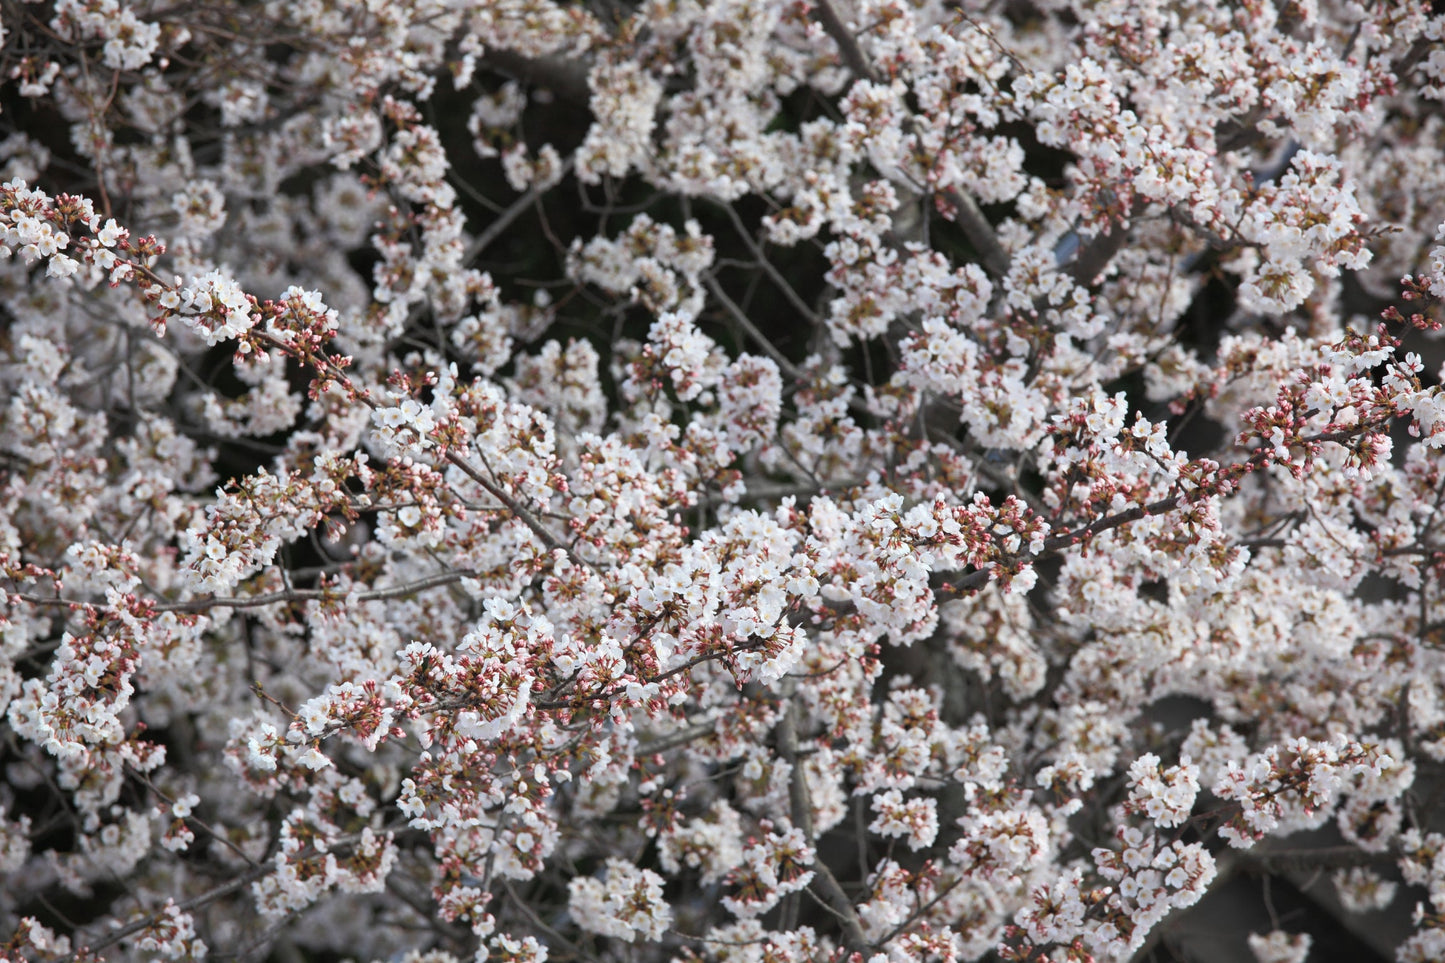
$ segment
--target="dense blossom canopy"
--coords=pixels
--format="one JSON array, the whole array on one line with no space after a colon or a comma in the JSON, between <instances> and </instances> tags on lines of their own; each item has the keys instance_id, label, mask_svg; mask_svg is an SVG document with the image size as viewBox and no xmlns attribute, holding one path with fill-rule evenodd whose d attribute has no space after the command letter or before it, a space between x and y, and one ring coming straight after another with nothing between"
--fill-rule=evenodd
<instances>
[{"instance_id":1,"label":"dense blossom canopy","mask_svg":"<svg viewBox=\"0 0 1445 963\"><path fill-rule=\"evenodd\" d=\"M1292 864L1320 871L1340 920L1418 904L1413 928L1383 948L1407 963L1445 958L1445 606L1444 417L1437 299L1445 298L1445 16L1400 0L50 0L0 3L0 959L19 960L677 961L681 963L926 963L1143 959L1178 915L1242 872L1269 875L1286 836ZM1281 924L1246 935L1260 961L1303 960L1311 933Z\"/></svg>"}]
</instances>

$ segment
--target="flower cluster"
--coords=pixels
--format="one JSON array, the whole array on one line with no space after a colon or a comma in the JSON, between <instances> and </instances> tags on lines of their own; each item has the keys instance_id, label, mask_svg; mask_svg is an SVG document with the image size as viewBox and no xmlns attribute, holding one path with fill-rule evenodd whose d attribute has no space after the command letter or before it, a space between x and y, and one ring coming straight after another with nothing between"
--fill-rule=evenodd
<instances>
[{"instance_id":1,"label":"flower cluster","mask_svg":"<svg viewBox=\"0 0 1445 963\"><path fill-rule=\"evenodd\" d=\"M671 909L663 898L661 877L649 870L641 870L621 859L609 859L603 880L578 876L569 885L569 911L580 927L587 931L627 941L660 939L673 919Z\"/></svg>"}]
</instances>

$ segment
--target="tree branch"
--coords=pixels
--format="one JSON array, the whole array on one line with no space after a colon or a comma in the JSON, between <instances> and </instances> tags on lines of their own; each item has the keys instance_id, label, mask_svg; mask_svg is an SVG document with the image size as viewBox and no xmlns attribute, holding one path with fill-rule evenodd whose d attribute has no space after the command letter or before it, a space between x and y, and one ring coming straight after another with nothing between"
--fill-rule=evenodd
<instances>
[{"instance_id":1,"label":"tree branch","mask_svg":"<svg viewBox=\"0 0 1445 963\"><path fill-rule=\"evenodd\" d=\"M818 19L825 31L837 46L843 63L858 77L872 81L877 79L857 40L840 17L830 0L816 0L815 11Z\"/></svg>"},{"instance_id":2,"label":"tree branch","mask_svg":"<svg viewBox=\"0 0 1445 963\"><path fill-rule=\"evenodd\" d=\"M968 240L978 252L983 266L993 275L1000 276L1007 273L1011 259L999 240L996 231L983 214L972 196L958 189L943 192L943 199L956 210L956 221ZM819 22L838 47L840 58L853 74L862 79L876 82L878 78L856 38L839 16L830 0L816 0L814 9Z\"/></svg>"},{"instance_id":3,"label":"tree branch","mask_svg":"<svg viewBox=\"0 0 1445 963\"><path fill-rule=\"evenodd\" d=\"M785 710L777 728L779 753L791 769L789 792L792 823L803 832L808 845L815 850L812 868L814 877L808 888L823 900L836 914L843 928L848 948L851 952L867 954L869 946L854 905L826 864L816 853L810 794L805 770L799 756L796 729L796 701L788 697Z\"/></svg>"}]
</instances>

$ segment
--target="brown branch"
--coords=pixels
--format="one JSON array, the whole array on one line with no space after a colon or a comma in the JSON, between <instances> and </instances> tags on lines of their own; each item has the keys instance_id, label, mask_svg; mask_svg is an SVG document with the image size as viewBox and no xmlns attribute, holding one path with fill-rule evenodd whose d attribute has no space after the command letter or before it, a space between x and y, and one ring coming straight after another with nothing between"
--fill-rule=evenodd
<instances>
[{"instance_id":1,"label":"brown branch","mask_svg":"<svg viewBox=\"0 0 1445 963\"><path fill-rule=\"evenodd\" d=\"M816 313L804 301L778 269L768 260L760 246L748 231L741 218L732 204L726 203L721 205L729 217L737 234L756 260L759 266L799 314L806 318L816 327L821 326L821 321Z\"/></svg>"},{"instance_id":2,"label":"brown branch","mask_svg":"<svg viewBox=\"0 0 1445 963\"><path fill-rule=\"evenodd\" d=\"M517 198L492 221L481 234L468 245L462 261L463 265L470 265L493 243L524 213L531 208L543 192L534 187ZM563 164L562 171L564 176L571 171L575 160L569 156Z\"/></svg>"},{"instance_id":3,"label":"brown branch","mask_svg":"<svg viewBox=\"0 0 1445 963\"><path fill-rule=\"evenodd\" d=\"M358 602L404 598L418 592L454 583L475 575L471 570L459 570L438 574L398 585L351 594L333 589L287 589L262 595L245 597L213 597L182 602L157 604L154 608L157 612L171 611L196 612L219 607L239 609L252 608L280 602L314 600L354 601Z\"/></svg>"},{"instance_id":4,"label":"brown branch","mask_svg":"<svg viewBox=\"0 0 1445 963\"><path fill-rule=\"evenodd\" d=\"M943 198L956 210L956 221L969 241L978 252L983 266L992 274L999 276L1007 273L1011 259L999 240L996 232L982 212L973 196L957 189L943 192ZM876 82L878 77L852 32L839 16L831 0L816 0L814 9L818 20L838 48L840 59L856 77Z\"/></svg>"},{"instance_id":5,"label":"brown branch","mask_svg":"<svg viewBox=\"0 0 1445 963\"><path fill-rule=\"evenodd\" d=\"M82 945L67 959L73 963L85 959L92 959L100 952L157 923L165 913L161 911L134 921L111 932L96 943ZM177 911L186 912L208 904L248 885L268 871L269 867L259 866L247 870L228 882L191 899L174 904Z\"/></svg>"},{"instance_id":6,"label":"brown branch","mask_svg":"<svg viewBox=\"0 0 1445 963\"><path fill-rule=\"evenodd\" d=\"M503 504L511 513L528 527L550 551L560 551L595 573L599 571L593 563L579 556L561 543L528 509L499 486L488 479L465 459L454 451L448 450L444 456L446 460L460 469L470 478Z\"/></svg>"},{"instance_id":7,"label":"brown branch","mask_svg":"<svg viewBox=\"0 0 1445 963\"><path fill-rule=\"evenodd\" d=\"M705 738L715 733L715 725L711 723L697 725L677 733L660 738L654 742L639 747L636 752L637 758L642 758L663 753L689 744L699 739Z\"/></svg>"},{"instance_id":8,"label":"brown branch","mask_svg":"<svg viewBox=\"0 0 1445 963\"><path fill-rule=\"evenodd\" d=\"M818 19L825 31L838 47L841 60L856 76L872 81L877 78L855 37L842 20L830 0L816 0L815 11Z\"/></svg>"},{"instance_id":9,"label":"brown branch","mask_svg":"<svg viewBox=\"0 0 1445 963\"><path fill-rule=\"evenodd\" d=\"M796 700L789 698L777 729L779 754L791 769L789 792L791 815L794 826L802 831L808 846L814 849L815 837L810 794L805 770L799 756L796 728ZM846 943L851 952L867 955L869 946L854 905L826 864L814 850L813 879L807 887L833 910L843 927Z\"/></svg>"},{"instance_id":10,"label":"brown branch","mask_svg":"<svg viewBox=\"0 0 1445 963\"><path fill-rule=\"evenodd\" d=\"M813 867L815 875L808 888L822 898L839 919L843 927L848 948L853 952L862 953L866 958L869 945L864 934L854 905L828 867L820 860L816 860Z\"/></svg>"},{"instance_id":11,"label":"brown branch","mask_svg":"<svg viewBox=\"0 0 1445 963\"><path fill-rule=\"evenodd\" d=\"M1121 226L1116 223L1108 233L1099 234L1082 246L1068 269L1068 273L1076 283L1087 287L1096 281L1122 247L1128 232Z\"/></svg>"},{"instance_id":12,"label":"brown branch","mask_svg":"<svg viewBox=\"0 0 1445 963\"><path fill-rule=\"evenodd\" d=\"M578 945L549 925L532 909L528 902L517 894L509 880L502 877L502 888L514 905L533 928L568 950L579 960L585 960L589 957Z\"/></svg>"},{"instance_id":13,"label":"brown branch","mask_svg":"<svg viewBox=\"0 0 1445 963\"><path fill-rule=\"evenodd\" d=\"M1079 544L1099 534L1145 518L1166 513L1186 503L1206 496L1196 491L1182 493L1098 519L1078 529L1047 538L1038 552L1029 557L1029 561L1035 561ZM1326 443L1342 444L1358 436L1378 429L1377 425L1365 423L1348 430L1329 432L1298 438L1290 448L1303 447L1308 451L1313 446ZM1248 459L1219 471L1220 478L1235 480L1267 464L1274 453L1272 448L1260 448L1252 451ZM946 584L956 591L965 591L982 587L990 580L992 569L981 569L948 583L935 573L935 589ZM1023 557L1015 554L1012 561Z\"/></svg>"},{"instance_id":14,"label":"brown branch","mask_svg":"<svg viewBox=\"0 0 1445 963\"><path fill-rule=\"evenodd\" d=\"M1155 515L1171 511L1187 500L1187 496L1179 495L1157 501L1147 505L1139 506L1099 519L1083 528L1046 539L1041 550L1031 557L1033 561L1055 554L1103 532ZM991 580L992 569L980 569L961 578L945 583L956 591L964 591L982 587Z\"/></svg>"},{"instance_id":15,"label":"brown branch","mask_svg":"<svg viewBox=\"0 0 1445 963\"><path fill-rule=\"evenodd\" d=\"M201 829L213 839L228 848L253 869L264 869L256 861L239 846L211 825L192 814L182 818ZM147 774L127 764L126 771L159 797L166 805L174 809L175 799L155 785Z\"/></svg>"},{"instance_id":16,"label":"brown branch","mask_svg":"<svg viewBox=\"0 0 1445 963\"><path fill-rule=\"evenodd\" d=\"M1001 244L993 227L983 214L972 196L957 189L944 192L944 198L956 211L955 223L959 225L968 240L979 253L984 267L991 273L998 276L1007 275L1011 262L1011 257Z\"/></svg>"},{"instance_id":17,"label":"brown branch","mask_svg":"<svg viewBox=\"0 0 1445 963\"><path fill-rule=\"evenodd\" d=\"M803 381L803 373L773 345L771 341L753 324L741 307L728 296L713 277L704 277L703 280L710 293L720 302L727 312L749 338L757 344L789 379L796 381Z\"/></svg>"},{"instance_id":18,"label":"brown branch","mask_svg":"<svg viewBox=\"0 0 1445 963\"><path fill-rule=\"evenodd\" d=\"M333 589L287 589L255 596L214 596L175 602L159 602L150 607L155 612L173 612L196 613L218 608L243 609L255 608L277 603L316 600L328 600L356 602L404 598L422 591L458 582L475 574L470 570L458 570L438 574L398 585L351 594ZM12 593L11 597L35 605L103 608L104 603L64 597L47 597L24 593Z\"/></svg>"}]
</instances>

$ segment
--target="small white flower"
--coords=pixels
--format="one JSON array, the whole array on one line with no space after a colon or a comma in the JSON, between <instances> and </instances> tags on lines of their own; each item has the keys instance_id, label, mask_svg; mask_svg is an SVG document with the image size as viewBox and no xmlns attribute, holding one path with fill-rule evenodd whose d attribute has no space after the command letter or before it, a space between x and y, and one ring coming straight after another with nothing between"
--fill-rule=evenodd
<instances>
[{"instance_id":1,"label":"small white flower","mask_svg":"<svg viewBox=\"0 0 1445 963\"><path fill-rule=\"evenodd\" d=\"M298 759L298 763L312 770L319 770L328 767L332 764L330 759L316 746L312 746Z\"/></svg>"}]
</instances>

